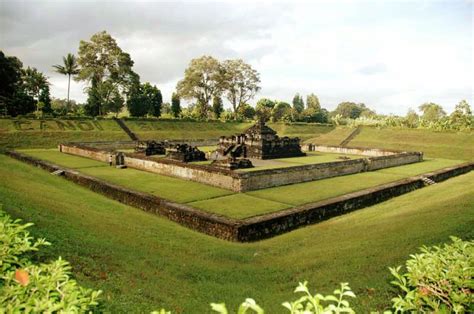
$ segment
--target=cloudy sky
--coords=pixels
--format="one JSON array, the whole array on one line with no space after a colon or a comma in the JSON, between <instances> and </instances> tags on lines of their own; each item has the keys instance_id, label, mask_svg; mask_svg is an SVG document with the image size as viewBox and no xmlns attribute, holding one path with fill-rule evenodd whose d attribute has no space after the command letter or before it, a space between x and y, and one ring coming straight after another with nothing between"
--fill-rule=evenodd
<instances>
[{"instance_id":1,"label":"cloudy sky","mask_svg":"<svg viewBox=\"0 0 474 314\"><path fill-rule=\"evenodd\" d=\"M51 66L62 62L61 57L70 52L77 53L80 40L88 40L93 33L105 30L115 38L122 49L130 54L135 63L134 70L140 75L142 82L148 81L160 88L167 101L190 60L201 55L211 55L219 59L242 58L260 72L262 89L253 102L262 97L290 101L296 92L305 95L313 92L318 95L323 106L331 110L341 101L363 102L380 113L405 114L407 110L429 101L439 103L449 111L463 98L473 105L474 64L473 59L473 0L419 1L263 1L124 1L40 1L0 0L0 48L5 54L19 57L26 66L34 66L50 77L52 97L66 98L67 78L54 72ZM74 82L71 89L71 98L82 102L86 100L82 85Z\"/></svg>"}]
</instances>

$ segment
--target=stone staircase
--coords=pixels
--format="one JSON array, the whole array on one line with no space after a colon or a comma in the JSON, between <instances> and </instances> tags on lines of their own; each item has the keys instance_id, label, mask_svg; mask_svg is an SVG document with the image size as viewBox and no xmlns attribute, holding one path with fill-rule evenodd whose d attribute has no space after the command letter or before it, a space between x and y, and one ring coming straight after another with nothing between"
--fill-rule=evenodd
<instances>
[{"instance_id":1,"label":"stone staircase","mask_svg":"<svg viewBox=\"0 0 474 314\"><path fill-rule=\"evenodd\" d=\"M360 133L362 129L361 126L358 126L357 128L352 131L350 135L338 145L344 147L345 146Z\"/></svg>"},{"instance_id":2,"label":"stone staircase","mask_svg":"<svg viewBox=\"0 0 474 314\"><path fill-rule=\"evenodd\" d=\"M424 183L426 187L427 186L432 185L437 183L431 179L427 177L421 177L421 179Z\"/></svg>"},{"instance_id":3,"label":"stone staircase","mask_svg":"<svg viewBox=\"0 0 474 314\"><path fill-rule=\"evenodd\" d=\"M64 170L60 169L57 170L53 172L50 173L53 175L60 176L64 175Z\"/></svg>"},{"instance_id":4,"label":"stone staircase","mask_svg":"<svg viewBox=\"0 0 474 314\"><path fill-rule=\"evenodd\" d=\"M133 141L138 141L139 139L136 135L136 134L132 132L124 122L120 119L113 117L113 118L117 123L127 134Z\"/></svg>"}]
</instances>

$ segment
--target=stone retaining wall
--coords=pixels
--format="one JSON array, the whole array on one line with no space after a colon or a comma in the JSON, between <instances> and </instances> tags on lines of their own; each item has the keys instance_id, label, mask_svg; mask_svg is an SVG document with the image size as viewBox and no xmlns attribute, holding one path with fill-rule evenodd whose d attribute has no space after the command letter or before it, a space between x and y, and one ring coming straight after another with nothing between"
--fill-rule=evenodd
<instances>
[{"instance_id":1,"label":"stone retaining wall","mask_svg":"<svg viewBox=\"0 0 474 314\"><path fill-rule=\"evenodd\" d=\"M364 149L327 146L327 151L335 153L348 154L363 153L367 155L371 154L375 157L370 157L325 163L304 165L299 166L243 172L238 172L216 168L205 165L188 164L166 159L159 160L138 154L130 153L125 153L125 166L137 169L198 182L238 192L242 192L316 180L391 167L422 161L424 155L420 152L403 152L385 151L373 149ZM60 151L105 162L108 161L109 152L96 148L77 143L60 144ZM322 146L316 146L318 151L323 150Z\"/></svg>"},{"instance_id":2,"label":"stone retaining wall","mask_svg":"<svg viewBox=\"0 0 474 314\"><path fill-rule=\"evenodd\" d=\"M9 156L44 169L50 172L58 170L64 170L64 178L118 201L141 209L150 212L164 216L171 220L194 230L226 240L242 242L256 241L287 232L306 225L312 224L352 211L372 205L426 186L421 178L426 177L436 182L440 182L448 179L474 170L474 161L390 183L352 193L326 200L272 213L240 220L229 218L215 214L208 213L185 205L173 203L156 196L136 191L112 184L80 173L74 170L65 168L16 152L6 152Z\"/></svg>"}]
</instances>

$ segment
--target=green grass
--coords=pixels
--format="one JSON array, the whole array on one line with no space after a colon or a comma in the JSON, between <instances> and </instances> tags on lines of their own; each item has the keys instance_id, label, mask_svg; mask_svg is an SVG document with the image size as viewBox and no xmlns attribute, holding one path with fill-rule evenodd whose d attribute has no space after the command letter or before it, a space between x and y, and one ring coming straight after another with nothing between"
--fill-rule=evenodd
<instances>
[{"instance_id":1,"label":"green grass","mask_svg":"<svg viewBox=\"0 0 474 314\"><path fill-rule=\"evenodd\" d=\"M265 213L277 211L292 207L291 205L264 199L253 196L247 193L248 194L235 194L211 199L188 203L190 206L214 213L238 219L254 216Z\"/></svg>"},{"instance_id":2,"label":"green grass","mask_svg":"<svg viewBox=\"0 0 474 314\"><path fill-rule=\"evenodd\" d=\"M338 196L379 185L402 179L408 177L455 165L462 162L459 161L437 159L435 160L429 160L414 164L391 168L382 169L382 170L337 177L297 184L283 186L247 192L250 195L274 201L295 205L299 205L319 201Z\"/></svg>"},{"instance_id":3,"label":"green grass","mask_svg":"<svg viewBox=\"0 0 474 314\"><path fill-rule=\"evenodd\" d=\"M81 157L65 154L53 149L44 150L38 149L29 149L22 152L37 158L52 162L65 167L77 169L86 174L119 185L158 196L174 202L184 203L197 208L234 218L244 218L282 210L290 207L323 200L412 176L432 171L462 163L462 161L442 159L429 159L422 162L403 166L384 169L378 171L362 173L320 180L265 189L238 194L231 191L200 183L129 168L125 169L117 169L101 162ZM302 160L309 159L315 162L321 158L330 158L326 161L334 161L338 154L318 154L297 158L288 158L287 160L298 159L300 163L281 162L277 167L282 167L281 163L290 166L303 164ZM253 169L261 169L266 167L258 167Z\"/></svg>"},{"instance_id":4,"label":"green grass","mask_svg":"<svg viewBox=\"0 0 474 314\"><path fill-rule=\"evenodd\" d=\"M304 142L312 143L316 143L322 145L331 145L336 146L338 145L351 134L354 130L353 128L343 126L339 126L341 127L334 128L330 131L331 132L319 134L320 135L313 137L309 138Z\"/></svg>"},{"instance_id":5,"label":"green grass","mask_svg":"<svg viewBox=\"0 0 474 314\"><path fill-rule=\"evenodd\" d=\"M391 278L387 267L402 264L418 247L446 242L451 234L466 239L473 239L474 195L474 172L390 200L386 202L267 240L249 244L230 243L187 229L158 216L121 204L41 170L0 155L0 198L5 210L15 217L34 222L33 235L48 239L53 245L42 249L35 257L40 261L55 259L60 256L71 262L74 275L82 285L104 291L103 298L106 312L146 312L163 307L178 313L210 313L209 302L225 302L233 309L247 297L252 297L270 313L284 313L281 302L297 298L293 291L299 281L308 280L312 291L331 293L340 282L348 282L358 297L352 302L358 313L387 308L395 292L389 283Z\"/></svg>"},{"instance_id":6,"label":"green grass","mask_svg":"<svg viewBox=\"0 0 474 314\"><path fill-rule=\"evenodd\" d=\"M426 157L436 157L459 160L474 160L474 132L435 132L430 130L406 129L390 129L388 128L380 129L364 127L359 135L358 135L350 142L348 146L376 147L379 148L415 151L423 151Z\"/></svg>"}]
</instances>

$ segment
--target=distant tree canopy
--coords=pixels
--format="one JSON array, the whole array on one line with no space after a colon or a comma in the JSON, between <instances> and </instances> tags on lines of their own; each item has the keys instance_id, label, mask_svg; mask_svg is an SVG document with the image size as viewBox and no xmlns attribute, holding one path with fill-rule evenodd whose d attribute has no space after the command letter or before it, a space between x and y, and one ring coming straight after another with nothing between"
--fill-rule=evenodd
<instances>
[{"instance_id":1,"label":"distant tree canopy","mask_svg":"<svg viewBox=\"0 0 474 314\"><path fill-rule=\"evenodd\" d=\"M49 88L49 84L45 76L34 68L23 69L23 64L17 57L7 56L0 50L0 114L6 114L12 116L22 115L30 113L39 108L38 103L42 102L41 109L45 111L49 111L50 107Z\"/></svg>"},{"instance_id":2,"label":"distant tree canopy","mask_svg":"<svg viewBox=\"0 0 474 314\"><path fill-rule=\"evenodd\" d=\"M179 95L177 93L173 93L171 99L171 112L173 116L173 117L178 118L181 113L182 109L181 107Z\"/></svg>"},{"instance_id":3,"label":"distant tree canopy","mask_svg":"<svg viewBox=\"0 0 474 314\"><path fill-rule=\"evenodd\" d=\"M77 80L83 81L89 84L88 90L89 98L85 109L87 113L94 116L99 115L105 115L108 111L117 112L123 105L123 98L133 91L139 90L139 76L132 69L134 63L128 53L123 52L114 39L106 32L103 31L93 35L89 41L81 41L80 44L77 62L80 68L79 72L76 77Z\"/></svg>"},{"instance_id":4,"label":"distant tree canopy","mask_svg":"<svg viewBox=\"0 0 474 314\"><path fill-rule=\"evenodd\" d=\"M305 108L303 107L305 106L304 103L302 96L301 97L299 93L297 93L293 98L292 102L293 106L293 108L298 114L302 113Z\"/></svg>"},{"instance_id":5,"label":"distant tree canopy","mask_svg":"<svg viewBox=\"0 0 474 314\"><path fill-rule=\"evenodd\" d=\"M130 92L130 96L127 102L127 107L129 112L131 116L138 117L144 116L148 114L157 117L161 116L162 96L161 92L156 86L152 86L150 83L146 83L140 85Z\"/></svg>"},{"instance_id":6,"label":"distant tree canopy","mask_svg":"<svg viewBox=\"0 0 474 314\"><path fill-rule=\"evenodd\" d=\"M271 100L266 98L262 98L257 102L255 110L256 110L256 114L258 119L263 119L261 120L267 121L271 118L274 106L275 106L275 102Z\"/></svg>"},{"instance_id":7,"label":"distant tree canopy","mask_svg":"<svg viewBox=\"0 0 474 314\"><path fill-rule=\"evenodd\" d=\"M333 116L339 114L344 118L356 119L360 117L361 116L369 116L375 114L375 112L365 106L365 104L361 103L357 104L352 102L341 102L333 112Z\"/></svg>"},{"instance_id":8,"label":"distant tree canopy","mask_svg":"<svg viewBox=\"0 0 474 314\"><path fill-rule=\"evenodd\" d=\"M433 103L429 102L431 103L425 103L419 106L419 109L422 113L422 119L423 119L430 122L434 122L440 119L445 116L446 116L446 113L440 105Z\"/></svg>"},{"instance_id":9,"label":"distant tree canopy","mask_svg":"<svg viewBox=\"0 0 474 314\"><path fill-rule=\"evenodd\" d=\"M219 119L224 109L222 98L218 96L214 96L213 98L212 109L214 116L217 119Z\"/></svg>"},{"instance_id":10,"label":"distant tree canopy","mask_svg":"<svg viewBox=\"0 0 474 314\"><path fill-rule=\"evenodd\" d=\"M192 59L188 67L185 71L185 75L183 79L179 81L176 88L178 93L182 98L190 100L195 100L199 113L202 118L208 117L211 106L211 100L215 97L221 97L223 94L232 105L235 117L238 112L240 107L255 96L260 89L259 85L260 81L258 72L249 65L240 59L232 60L226 60L222 63L218 60L210 56L203 56L199 58Z\"/></svg>"},{"instance_id":11,"label":"distant tree canopy","mask_svg":"<svg viewBox=\"0 0 474 314\"><path fill-rule=\"evenodd\" d=\"M313 109L313 111L318 111L321 109L321 105L320 104L319 99L315 94L311 93L310 95L307 95L307 98L306 103L307 109Z\"/></svg>"}]
</instances>

